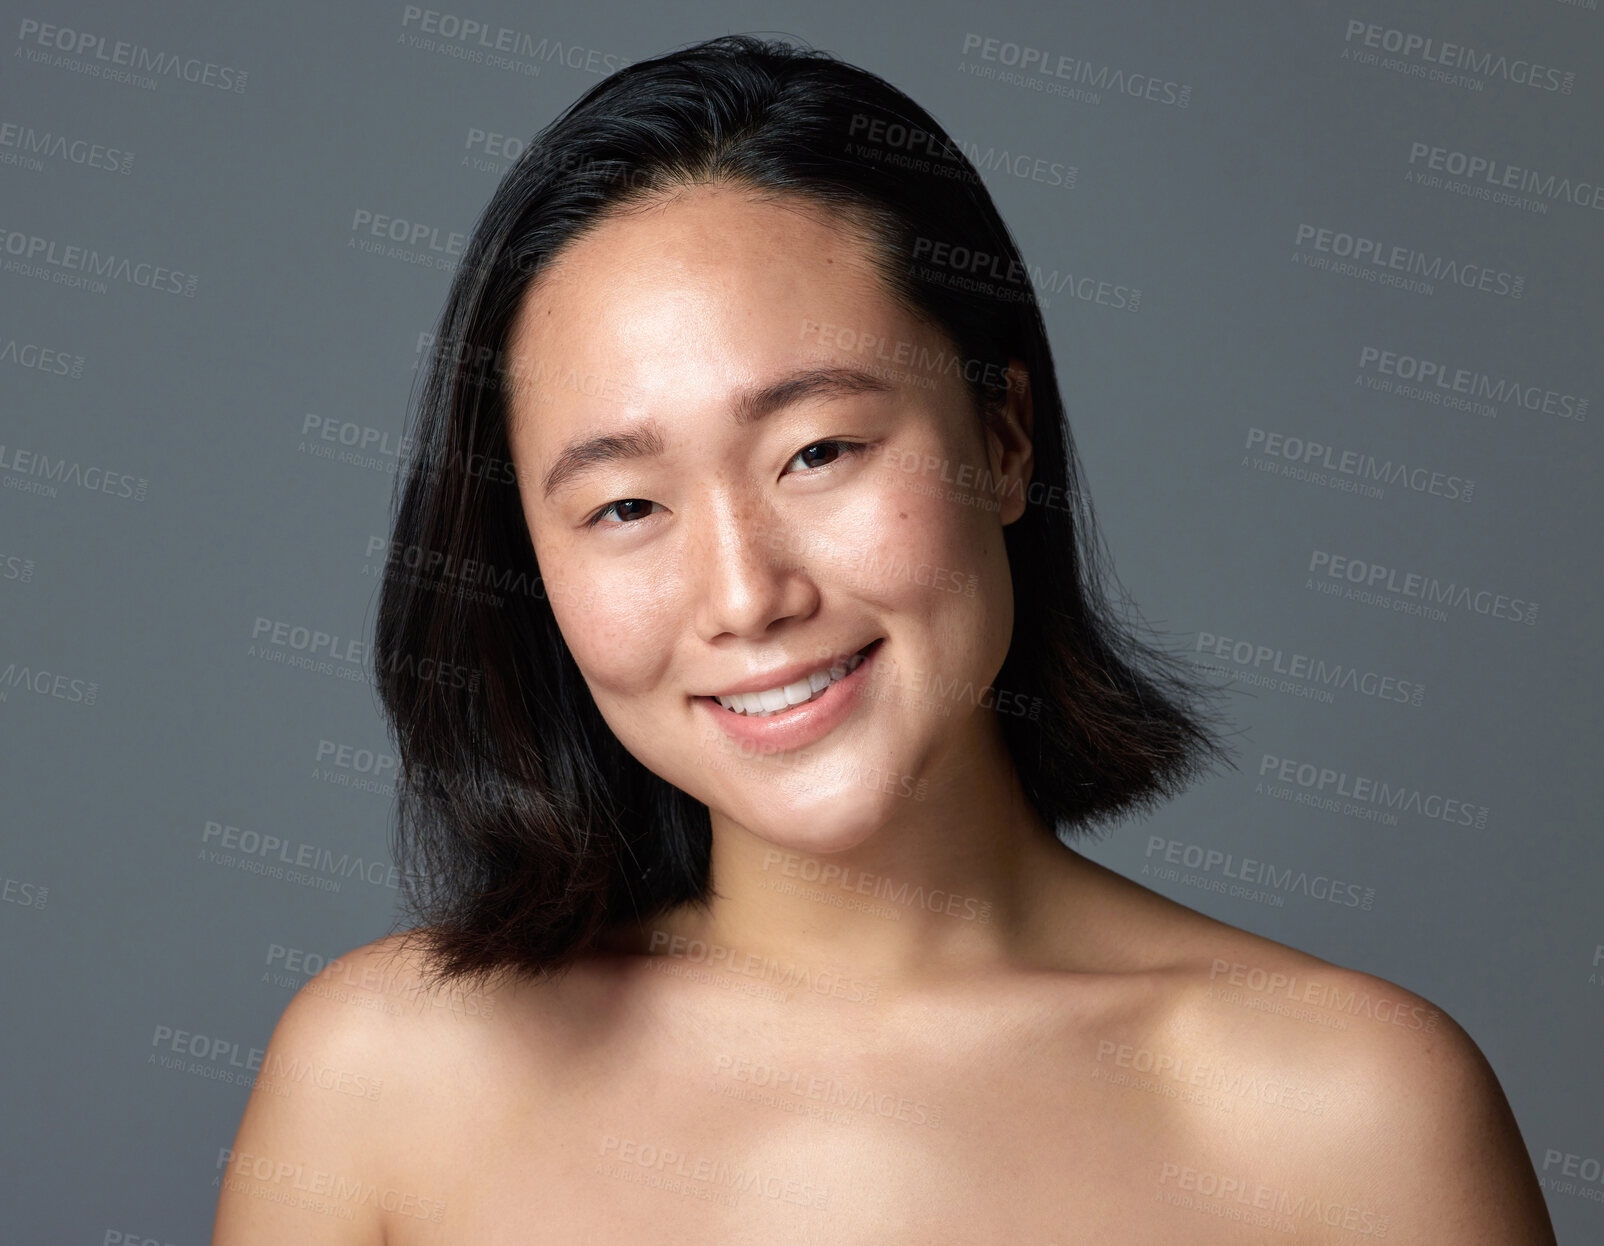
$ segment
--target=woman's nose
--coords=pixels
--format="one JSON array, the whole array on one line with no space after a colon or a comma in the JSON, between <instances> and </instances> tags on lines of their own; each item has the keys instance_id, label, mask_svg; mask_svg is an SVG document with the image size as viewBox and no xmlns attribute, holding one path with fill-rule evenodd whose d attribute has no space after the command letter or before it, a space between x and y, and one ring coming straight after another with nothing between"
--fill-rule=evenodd
<instances>
[{"instance_id":1,"label":"woman's nose","mask_svg":"<svg viewBox=\"0 0 1604 1246\"><path fill-rule=\"evenodd\" d=\"M690 556L697 562L692 582L698 587L698 629L706 641L727 633L749 638L762 638L779 619L808 616L816 608L818 596L809 561L807 535L757 497L727 498L702 502Z\"/></svg>"}]
</instances>

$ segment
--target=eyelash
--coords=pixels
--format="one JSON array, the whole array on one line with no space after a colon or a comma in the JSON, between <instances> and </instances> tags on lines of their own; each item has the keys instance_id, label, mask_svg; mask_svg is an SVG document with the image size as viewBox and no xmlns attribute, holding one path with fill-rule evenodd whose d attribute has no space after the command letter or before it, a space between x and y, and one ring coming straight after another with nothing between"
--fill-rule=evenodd
<instances>
[{"instance_id":1,"label":"eyelash","mask_svg":"<svg viewBox=\"0 0 1604 1246\"><path fill-rule=\"evenodd\" d=\"M792 460L799 457L803 451L821 446L835 446L840 448L842 453L837 459L807 471L814 472L826 469L845 457L862 454L867 448L867 444L835 439L825 439L809 443L792 456ZM611 502L592 515L585 525L589 529L598 526L626 526L633 521L623 521L613 524L601 525L600 520L623 501L637 501L645 499L624 498Z\"/></svg>"}]
</instances>

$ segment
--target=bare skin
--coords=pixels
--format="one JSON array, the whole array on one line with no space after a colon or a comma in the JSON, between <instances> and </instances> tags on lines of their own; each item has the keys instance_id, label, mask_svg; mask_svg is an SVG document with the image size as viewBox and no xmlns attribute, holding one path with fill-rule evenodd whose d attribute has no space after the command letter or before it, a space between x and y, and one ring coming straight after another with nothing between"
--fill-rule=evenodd
<instances>
[{"instance_id":1,"label":"bare skin","mask_svg":"<svg viewBox=\"0 0 1604 1246\"><path fill-rule=\"evenodd\" d=\"M1540 1192L1496 1078L1462 1028L1426 1000L1383 979L1348 971L1193 913L1063 849L1081 877L1065 886L1066 911L1080 913L1099 963L959 977L898 989L882 982L872 1005L722 969L693 980L688 958L604 953L562 979L449 995L419 993L417 955L396 936L356 950L301 991L276 1030L264 1065L357 1071L379 1080L376 1100L281 1077L276 1094L255 1091L226 1172L214 1243L443 1244L964 1241L1003 1242L1553 1242ZM1258 971L1294 980L1271 991Z\"/></svg>"},{"instance_id":2,"label":"bare skin","mask_svg":"<svg viewBox=\"0 0 1604 1246\"><path fill-rule=\"evenodd\" d=\"M524 369L511 440L532 540L562 633L608 724L636 757L709 807L716 900L620 930L564 977L425 996L418 950L395 936L355 950L302 989L280 1019L223 1179L214 1246L783 1242L1197 1243L1259 1241L1553 1242L1538 1184L1497 1079L1466 1032L1423 997L1199 915L1059 845L1026 803L992 711L965 699L909 697L898 673L937 672L957 687L988 687L1008 651L1013 602L1002 530L1023 514L1031 465L1031 391L1015 360L1005 407L982 427L959 384L928 361L945 343L886 295L859 238L823 213L701 185L645 210L609 220L571 246L530 294L511 347ZM882 641L848 716L805 747L759 754L734 749L710 695L800 660L849 653ZM863 338L923 349L879 373L886 386L809 392L758 422L731 423L740 393L806 368L864 366ZM629 431L643 415L658 420L661 455L608 462L548 495L544 477L577 435ZM800 452L843 439L870 449L793 469ZM943 571L947 588L893 573L896 562Z\"/></svg>"}]
</instances>

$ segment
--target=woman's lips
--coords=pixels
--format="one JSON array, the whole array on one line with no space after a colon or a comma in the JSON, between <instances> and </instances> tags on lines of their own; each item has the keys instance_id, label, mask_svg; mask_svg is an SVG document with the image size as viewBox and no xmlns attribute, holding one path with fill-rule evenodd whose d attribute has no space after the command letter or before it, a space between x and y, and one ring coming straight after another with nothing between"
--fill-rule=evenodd
<instances>
[{"instance_id":1,"label":"woman's lips","mask_svg":"<svg viewBox=\"0 0 1604 1246\"><path fill-rule=\"evenodd\" d=\"M845 678L835 681L814 699L771 713L754 716L727 710L711 697L700 696L695 699L705 713L712 715L718 728L738 740L764 752L791 750L807 746L826 735L850 715L859 698L859 694L882 647L884 638L880 638L859 651L863 659Z\"/></svg>"},{"instance_id":2,"label":"woman's lips","mask_svg":"<svg viewBox=\"0 0 1604 1246\"><path fill-rule=\"evenodd\" d=\"M776 675L751 681L741 691L716 694L712 698L727 709L753 716L765 716L781 713L819 697L835 682L842 680L864 659L877 640L844 657L822 660L805 669L795 665L789 668L790 676ZM801 692L802 700L791 699L793 686ZM777 696L779 704L771 703Z\"/></svg>"}]
</instances>

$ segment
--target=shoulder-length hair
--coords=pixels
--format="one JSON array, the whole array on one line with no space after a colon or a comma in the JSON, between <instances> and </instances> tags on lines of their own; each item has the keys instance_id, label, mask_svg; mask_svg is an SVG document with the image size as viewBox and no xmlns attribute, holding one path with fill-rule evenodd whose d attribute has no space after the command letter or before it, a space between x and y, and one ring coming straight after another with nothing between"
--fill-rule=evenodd
<instances>
[{"instance_id":1,"label":"shoulder-length hair","mask_svg":"<svg viewBox=\"0 0 1604 1246\"><path fill-rule=\"evenodd\" d=\"M610 214L692 183L716 181L809 202L862 230L891 296L947 337L979 417L1005 398L1010 357L1024 362L1034 408L1034 469L1026 513L1004 530L1017 605L1011 647L994 686L1032 699L1032 713L997 715L1029 802L1061 839L1158 805L1230 755L1210 726L1200 672L1144 640L1110 605L1107 567L1065 416L1045 328L1025 263L971 162L927 112L882 78L821 51L731 35L630 65L598 83L535 137L499 185L473 230L440 318L416 407L410 459L401 474L376 626L375 663L379 695L400 758L394 851L403 876L401 910L425 945L432 980L482 979L507 971L538 975L565 970L612 928L709 899L710 823L707 807L651 772L624 749L602 718L556 624L549 595L574 586L543 586L520 501L508 436L508 393L527 380L507 360L508 334L530 285L565 245Z\"/></svg>"}]
</instances>

